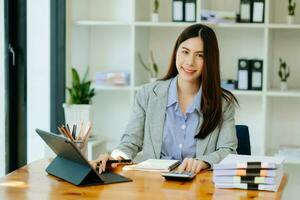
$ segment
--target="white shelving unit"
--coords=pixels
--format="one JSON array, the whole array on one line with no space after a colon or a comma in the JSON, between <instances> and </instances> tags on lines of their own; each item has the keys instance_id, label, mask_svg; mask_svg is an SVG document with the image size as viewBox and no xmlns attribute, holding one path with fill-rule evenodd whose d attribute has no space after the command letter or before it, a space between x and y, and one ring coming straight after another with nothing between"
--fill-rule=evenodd
<instances>
[{"instance_id":1,"label":"white shelving unit","mask_svg":"<svg viewBox=\"0 0 300 200\"><path fill-rule=\"evenodd\" d=\"M166 72L175 40L182 30L193 23L186 23L172 22L172 0L160 0L159 22L155 23L150 21L153 0L69 0L68 5L67 38L67 61L68 71L67 84L70 84L70 66L75 66L82 74L86 67L90 66L90 75L93 80L96 71L125 71L130 73L130 85L122 87L102 87L96 86L97 93L94 102L94 109L95 131L98 136L107 140L108 150L115 148L124 130L129 117L130 110L136 90L143 84L148 82L147 74L138 61L136 53L140 52L144 58L148 57L150 50L153 51L155 59L160 67L159 77L162 77ZM291 144L300 145L300 123L298 123L300 116L300 16L296 10L296 24L292 25L286 24L287 2L280 0L265 0L265 23L260 24L246 23L221 23L217 24L201 22L200 15L202 9L210 9L228 11L239 11L239 0L228 0L224 1L212 0L197 0L197 23L203 23L213 28L218 36L221 59L221 74L223 79L236 79L237 69L237 62L239 58L258 58L263 60L263 91L233 91L240 103L240 108L236 111L236 123L249 125L253 155L273 155L280 144ZM286 91L279 91L280 82L277 72L279 64L279 57L283 58L291 68L291 76L288 81L290 90ZM300 5L300 0L295 1Z\"/></svg>"}]
</instances>

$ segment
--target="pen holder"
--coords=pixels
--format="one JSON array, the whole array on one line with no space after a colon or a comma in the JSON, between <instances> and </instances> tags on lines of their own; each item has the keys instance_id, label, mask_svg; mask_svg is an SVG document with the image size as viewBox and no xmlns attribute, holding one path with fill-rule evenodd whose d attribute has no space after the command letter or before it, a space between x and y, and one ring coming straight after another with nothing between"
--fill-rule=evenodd
<instances>
[{"instance_id":1,"label":"pen holder","mask_svg":"<svg viewBox=\"0 0 300 200\"><path fill-rule=\"evenodd\" d=\"M84 142L83 140L77 140L75 141L74 142L74 143L76 146L80 151L85 158L88 159L88 150L87 145L88 147L88 142Z\"/></svg>"}]
</instances>

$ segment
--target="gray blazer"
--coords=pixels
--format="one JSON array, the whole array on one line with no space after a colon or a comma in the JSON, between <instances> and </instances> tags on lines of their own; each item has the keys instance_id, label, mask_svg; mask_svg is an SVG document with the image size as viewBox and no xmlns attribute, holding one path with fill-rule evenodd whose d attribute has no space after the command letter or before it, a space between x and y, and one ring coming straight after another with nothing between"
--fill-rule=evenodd
<instances>
[{"instance_id":1,"label":"gray blazer","mask_svg":"<svg viewBox=\"0 0 300 200\"><path fill-rule=\"evenodd\" d=\"M137 155L137 153L143 150L143 160L154 158L158 159L160 158L166 109L167 109L168 90L170 85L171 79L166 81L158 81L154 83L150 83L143 86L137 93L129 121L124 134L121 139L121 142L117 149L122 151L132 159ZM223 117L224 121L222 125L221 129L217 128L204 139L197 139L196 150L196 158L207 162L212 165L219 162L230 153L236 153L237 141L234 116L235 112L234 105L223 100ZM199 121L198 128L199 132L203 118L201 117Z\"/></svg>"}]
</instances>

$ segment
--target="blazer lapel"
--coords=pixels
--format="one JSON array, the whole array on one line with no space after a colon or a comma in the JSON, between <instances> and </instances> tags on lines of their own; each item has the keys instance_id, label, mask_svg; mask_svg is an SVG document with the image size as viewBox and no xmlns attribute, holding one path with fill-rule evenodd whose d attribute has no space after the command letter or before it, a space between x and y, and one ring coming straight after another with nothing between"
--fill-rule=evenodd
<instances>
[{"instance_id":1,"label":"blazer lapel","mask_svg":"<svg viewBox=\"0 0 300 200\"><path fill-rule=\"evenodd\" d=\"M163 137L163 133L165 118L168 96L168 89L171 81L170 80L163 82L155 87L152 94L152 98L150 98L151 104L149 101L149 106L148 110L150 125L150 135L154 153L156 160L160 158L161 149Z\"/></svg>"}]
</instances>

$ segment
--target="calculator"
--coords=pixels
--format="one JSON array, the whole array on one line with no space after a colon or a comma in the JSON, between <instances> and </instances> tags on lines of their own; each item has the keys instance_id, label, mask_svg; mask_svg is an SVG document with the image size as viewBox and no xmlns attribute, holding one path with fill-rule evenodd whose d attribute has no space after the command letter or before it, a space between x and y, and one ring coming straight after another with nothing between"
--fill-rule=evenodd
<instances>
[{"instance_id":1,"label":"calculator","mask_svg":"<svg viewBox=\"0 0 300 200\"><path fill-rule=\"evenodd\" d=\"M172 171L170 172L166 172L161 174L166 180L170 180L185 181L189 181L193 179L196 175L195 173L189 172L184 172L186 171L180 172L176 171Z\"/></svg>"}]
</instances>

